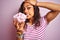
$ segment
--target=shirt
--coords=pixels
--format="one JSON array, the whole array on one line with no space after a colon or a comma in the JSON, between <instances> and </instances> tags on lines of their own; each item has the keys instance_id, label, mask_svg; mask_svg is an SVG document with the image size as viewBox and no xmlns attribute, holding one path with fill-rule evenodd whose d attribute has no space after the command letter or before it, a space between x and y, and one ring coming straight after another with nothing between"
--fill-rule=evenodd
<instances>
[{"instance_id":1,"label":"shirt","mask_svg":"<svg viewBox=\"0 0 60 40\"><path fill-rule=\"evenodd\" d=\"M27 22L27 28L25 32L24 30L24 40L43 40L45 36L45 30L47 25L47 21L46 21L45 17L41 17L40 20L40 26L35 29L34 27L35 27L33 23L33 25L29 25Z\"/></svg>"}]
</instances>

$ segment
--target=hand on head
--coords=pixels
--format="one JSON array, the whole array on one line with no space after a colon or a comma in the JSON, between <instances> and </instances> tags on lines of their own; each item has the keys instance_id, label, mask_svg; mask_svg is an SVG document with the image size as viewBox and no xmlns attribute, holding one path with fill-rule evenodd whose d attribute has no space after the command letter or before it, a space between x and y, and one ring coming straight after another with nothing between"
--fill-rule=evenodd
<instances>
[{"instance_id":1,"label":"hand on head","mask_svg":"<svg viewBox=\"0 0 60 40\"><path fill-rule=\"evenodd\" d=\"M36 5L37 1L38 0L25 0L25 2L28 2L33 5Z\"/></svg>"}]
</instances>

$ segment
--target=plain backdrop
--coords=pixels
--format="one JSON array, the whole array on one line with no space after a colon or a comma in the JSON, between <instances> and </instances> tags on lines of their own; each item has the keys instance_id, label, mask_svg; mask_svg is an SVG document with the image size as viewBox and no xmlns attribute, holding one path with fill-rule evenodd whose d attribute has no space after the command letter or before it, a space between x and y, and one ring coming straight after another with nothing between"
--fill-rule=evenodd
<instances>
[{"instance_id":1,"label":"plain backdrop","mask_svg":"<svg viewBox=\"0 0 60 40\"><path fill-rule=\"evenodd\" d=\"M23 0L0 0L0 40L16 40L16 29L13 24L13 15L17 13L21 3L22 3ZM46 35L47 35L44 40L60 40L60 14L53 20L52 20L46 28ZM42 16L46 15L50 10L49 10L45 8L40 7L40 11L41 15ZM60 4L60 0L37 0L40 2L51 2L55 3Z\"/></svg>"}]
</instances>

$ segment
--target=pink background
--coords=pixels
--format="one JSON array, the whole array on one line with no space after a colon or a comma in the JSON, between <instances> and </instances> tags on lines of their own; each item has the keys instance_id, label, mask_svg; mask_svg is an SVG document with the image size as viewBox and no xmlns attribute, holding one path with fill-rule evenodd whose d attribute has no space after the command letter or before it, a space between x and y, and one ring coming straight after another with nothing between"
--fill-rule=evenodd
<instances>
[{"instance_id":1,"label":"pink background","mask_svg":"<svg viewBox=\"0 0 60 40\"><path fill-rule=\"evenodd\" d=\"M0 0L0 40L16 40L16 30L13 24L13 18L12 18L14 14L16 14L18 10L20 5L23 0ZM60 14L53 20L52 20L46 28L46 34L47 36L45 40L60 40ZM49 10L44 8L40 8L41 16L47 15L45 14L51 10ZM59 4L60 4L60 0L39 0L37 1L44 2L42 1L49 2L53 2Z\"/></svg>"}]
</instances>

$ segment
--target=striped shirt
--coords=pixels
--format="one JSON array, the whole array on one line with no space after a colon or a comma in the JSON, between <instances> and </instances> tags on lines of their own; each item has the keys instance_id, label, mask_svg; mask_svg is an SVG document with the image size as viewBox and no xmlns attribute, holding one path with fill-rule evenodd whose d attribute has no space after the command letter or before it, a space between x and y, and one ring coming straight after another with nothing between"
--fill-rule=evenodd
<instances>
[{"instance_id":1,"label":"striped shirt","mask_svg":"<svg viewBox=\"0 0 60 40\"><path fill-rule=\"evenodd\" d=\"M41 17L40 22L40 26L36 28L38 29L33 28L35 27L33 23L33 25L29 25L27 22L27 29L26 30L28 31L24 31L24 40L43 40L44 39L45 31L47 24L47 22L45 18L43 17Z\"/></svg>"}]
</instances>

